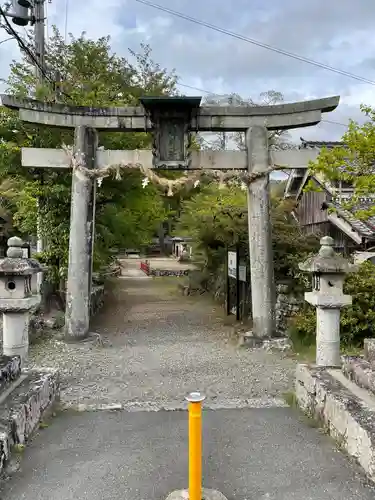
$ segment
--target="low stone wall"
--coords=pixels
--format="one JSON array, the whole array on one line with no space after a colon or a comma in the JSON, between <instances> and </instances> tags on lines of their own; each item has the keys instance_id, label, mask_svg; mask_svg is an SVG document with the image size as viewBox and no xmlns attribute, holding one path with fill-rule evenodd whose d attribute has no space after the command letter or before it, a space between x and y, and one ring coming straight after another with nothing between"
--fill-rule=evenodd
<instances>
[{"instance_id":1,"label":"low stone wall","mask_svg":"<svg viewBox=\"0 0 375 500\"><path fill-rule=\"evenodd\" d=\"M9 356L2 355L0 358L0 393L6 390L14 381L18 379L21 374L21 358L18 356L7 357Z\"/></svg>"},{"instance_id":2,"label":"low stone wall","mask_svg":"<svg viewBox=\"0 0 375 500\"><path fill-rule=\"evenodd\" d=\"M104 303L105 289L104 285L96 285L98 286L93 286L91 294L91 298L90 313L91 317L95 316L100 310L102 307Z\"/></svg>"},{"instance_id":3,"label":"low stone wall","mask_svg":"<svg viewBox=\"0 0 375 500\"><path fill-rule=\"evenodd\" d=\"M364 359L358 357L344 356L342 370L347 378L355 383L359 386L369 391L375 395L375 372L373 367L371 363Z\"/></svg>"},{"instance_id":4,"label":"low stone wall","mask_svg":"<svg viewBox=\"0 0 375 500\"><path fill-rule=\"evenodd\" d=\"M365 390L360 388L345 378L341 370L332 370L299 364L296 370L296 397L298 405L306 414L320 422L326 430L348 454L357 460L371 480L375 482L375 405L374 401ZM347 388L349 383L351 388Z\"/></svg>"},{"instance_id":5,"label":"low stone wall","mask_svg":"<svg viewBox=\"0 0 375 500\"><path fill-rule=\"evenodd\" d=\"M298 296L293 293L288 285L281 284L277 286L277 297L275 310L276 318L276 331L278 335L282 336L286 334L288 326L288 320L296 313L300 310L303 304L304 300L302 296Z\"/></svg>"},{"instance_id":6,"label":"low stone wall","mask_svg":"<svg viewBox=\"0 0 375 500\"><path fill-rule=\"evenodd\" d=\"M154 269L150 269L148 275L151 276L157 277L168 276L180 277L189 275L190 271L189 269L181 270L166 270Z\"/></svg>"},{"instance_id":7,"label":"low stone wall","mask_svg":"<svg viewBox=\"0 0 375 500\"><path fill-rule=\"evenodd\" d=\"M375 365L375 338L366 338L368 339L364 339L364 356L366 360Z\"/></svg>"},{"instance_id":8,"label":"low stone wall","mask_svg":"<svg viewBox=\"0 0 375 500\"><path fill-rule=\"evenodd\" d=\"M58 371L53 369L20 370L20 360L18 356L10 358L3 356L0 360L0 391L2 398L0 404L0 476L4 477L9 472L8 464L19 460L19 451L16 447L26 445L43 420L51 415L55 403L59 401L60 388Z\"/></svg>"},{"instance_id":9,"label":"low stone wall","mask_svg":"<svg viewBox=\"0 0 375 500\"><path fill-rule=\"evenodd\" d=\"M33 314L30 320L30 339L33 340L39 337L43 330L48 329L58 329L63 327L64 317L64 311L57 311L60 313L55 316L50 317L46 318L42 314L38 313ZM92 289L91 295L90 316L93 317L99 312L102 307L104 303L105 289L104 285L94 285Z\"/></svg>"},{"instance_id":10,"label":"low stone wall","mask_svg":"<svg viewBox=\"0 0 375 500\"><path fill-rule=\"evenodd\" d=\"M167 269L163 269L151 268L150 262L146 260L147 261L142 261L140 264L140 269L148 276L158 277L169 276L173 276L177 277L188 276L191 271L190 269L173 269L175 270Z\"/></svg>"}]
</instances>

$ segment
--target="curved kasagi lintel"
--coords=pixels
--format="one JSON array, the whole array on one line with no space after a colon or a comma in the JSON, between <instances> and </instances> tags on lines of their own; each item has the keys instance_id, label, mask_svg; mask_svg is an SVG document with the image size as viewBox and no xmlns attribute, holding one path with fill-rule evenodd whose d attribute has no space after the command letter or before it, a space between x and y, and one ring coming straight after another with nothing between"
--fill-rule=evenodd
<instances>
[{"instance_id":1,"label":"curved kasagi lintel","mask_svg":"<svg viewBox=\"0 0 375 500\"><path fill-rule=\"evenodd\" d=\"M309 111L300 113L263 116L200 116L193 118L190 125L190 129L193 130L216 132L225 131L245 131L251 127L256 126L266 127L269 130L284 130L312 126L317 124L322 120L322 115L321 111ZM27 109L19 109L19 116L22 121L29 123L38 124L50 127L67 128L75 128L79 126L83 126L105 131L140 132L153 131L153 126L150 120L144 116L133 116L129 117L111 116L76 115L57 113L43 112Z\"/></svg>"},{"instance_id":2,"label":"curved kasagi lintel","mask_svg":"<svg viewBox=\"0 0 375 500\"><path fill-rule=\"evenodd\" d=\"M262 116L200 116L192 119L190 126L190 130L208 131L212 132L233 131L245 131L251 127L256 126L266 127L269 130L282 130L291 129L316 125L321 121L322 115L321 111L310 111L294 114ZM38 124L50 127L67 128L75 128L79 126L83 126L105 131L140 132L153 131L153 126L149 119L145 117L94 116L90 115L77 115L50 113L24 109L19 109L19 115L21 120L28 123Z\"/></svg>"},{"instance_id":3,"label":"curved kasagi lintel","mask_svg":"<svg viewBox=\"0 0 375 500\"><path fill-rule=\"evenodd\" d=\"M58 103L45 102L26 98L20 98L4 94L0 94L1 104L7 108L19 110L28 110L45 113L88 116L129 117L138 116L145 117L145 111L143 107L108 107L102 108L83 106L75 106Z\"/></svg>"},{"instance_id":4,"label":"curved kasagi lintel","mask_svg":"<svg viewBox=\"0 0 375 500\"><path fill-rule=\"evenodd\" d=\"M201 107L197 116L192 117L190 126L191 130L210 131L244 131L253 126L261 126L273 130L284 130L315 125L321 121L322 113L334 109L339 101L339 97L284 105L253 107ZM2 101L4 106L19 110L21 120L26 122L61 128L74 128L78 126L92 127L98 130L139 132L153 131L153 126L143 107L121 108L94 108L65 106L64 104L45 103L28 99L19 101L10 96L3 96Z\"/></svg>"},{"instance_id":5,"label":"curved kasagi lintel","mask_svg":"<svg viewBox=\"0 0 375 500\"><path fill-rule=\"evenodd\" d=\"M259 116L282 115L288 115L306 112L309 111L319 111L323 113L334 111L337 107L340 100L340 96L334 96L325 98L281 104L264 106L231 106L227 107L221 106L200 107L200 115L219 115L242 116Z\"/></svg>"},{"instance_id":6,"label":"curved kasagi lintel","mask_svg":"<svg viewBox=\"0 0 375 500\"><path fill-rule=\"evenodd\" d=\"M337 108L340 99L339 95L325 98L299 102L264 106L208 106L199 108L199 116L267 116L274 115L293 114L310 111L330 112ZM31 99L22 99L7 95L0 95L1 101L3 106L14 109L25 109L60 114L98 116L116 116L120 117L145 116L145 111L143 107L113 107L101 108L81 106L72 106L56 103L48 103Z\"/></svg>"}]
</instances>

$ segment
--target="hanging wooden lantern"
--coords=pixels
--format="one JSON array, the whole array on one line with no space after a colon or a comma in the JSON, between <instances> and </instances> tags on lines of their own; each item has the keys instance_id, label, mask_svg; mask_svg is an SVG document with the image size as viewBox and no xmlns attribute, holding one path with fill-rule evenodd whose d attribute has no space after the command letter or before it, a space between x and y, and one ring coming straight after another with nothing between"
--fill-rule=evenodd
<instances>
[{"instance_id":1,"label":"hanging wooden lantern","mask_svg":"<svg viewBox=\"0 0 375 500\"><path fill-rule=\"evenodd\" d=\"M140 99L151 121L153 130L153 168L158 169L189 169L190 165L191 129L191 124L192 118L196 117L201 103L201 97L144 97Z\"/></svg>"}]
</instances>

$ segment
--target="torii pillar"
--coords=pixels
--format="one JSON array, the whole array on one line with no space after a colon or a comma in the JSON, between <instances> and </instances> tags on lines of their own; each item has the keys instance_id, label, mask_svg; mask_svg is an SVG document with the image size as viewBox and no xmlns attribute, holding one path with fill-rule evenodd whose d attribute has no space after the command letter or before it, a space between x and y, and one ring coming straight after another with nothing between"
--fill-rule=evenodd
<instances>
[{"instance_id":1,"label":"torii pillar","mask_svg":"<svg viewBox=\"0 0 375 500\"><path fill-rule=\"evenodd\" d=\"M69 253L69 261L67 281L65 321L65 337L67 341L85 338L88 332L90 320L90 309L92 282L92 275L94 240L95 208L96 184L95 180L78 169L73 169L72 176L71 211L70 222ZM96 156L98 144L97 130L84 126L79 126L75 129L74 152L78 161L87 169L92 169L96 167Z\"/></svg>"},{"instance_id":2,"label":"torii pillar","mask_svg":"<svg viewBox=\"0 0 375 500\"><path fill-rule=\"evenodd\" d=\"M273 337L275 330L275 298L274 273L270 211L269 175L265 175L251 183L248 188L248 226L252 307L253 313L253 334L258 337ZM246 133L246 143L248 154L248 165L249 173L266 172L269 168L268 128L260 126L249 127Z\"/></svg>"}]
</instances>

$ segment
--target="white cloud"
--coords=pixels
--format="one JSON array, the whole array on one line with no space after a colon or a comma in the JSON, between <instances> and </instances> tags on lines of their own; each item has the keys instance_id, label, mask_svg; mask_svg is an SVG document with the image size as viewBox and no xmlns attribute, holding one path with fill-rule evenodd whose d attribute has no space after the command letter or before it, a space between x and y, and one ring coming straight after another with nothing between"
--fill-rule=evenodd
<instances>
[{"instance_id":1,"label":"white cloud","mask_svg":"<svg viewBox=\"0 0 375 500\"><path fill-rule=\"evenodd\" d=\"M343 97L338 110L324 116L325 120L346 124L349 118L362 119L359 109L359 103L374 103L375 87L313 66L172 16L131 0L69 0L68 31L77 36L83 31L94 38L111 34L113 50L126 57L128 48L137 49L141 41L147 41L153 49L154 58L164 67L176 69L183 83L218 94L235 92L247 97L256 98L262 91L273 89L283 93L287 102L339 94ZM302 2L298 0L251 0L236 0L234 9L233 2L221 0L158 0L161 5L280 48L362 76L375 81L375 39L372 35L375 18L374 0L361 0L359 8L350 0ZM318 126L292 132L294 137L302 136L312 139L339 139L345 130L344 126L325 122ZM57 24L63 34L65 29L65 0L54 0L48 5L49 25ZM2 77L6 77L6 70L11 60L20 53L15 41L0 45L0 56L2 63ZM180 87L185 93L198 95L199 91Z\"/></svg>"}]
</instances>

